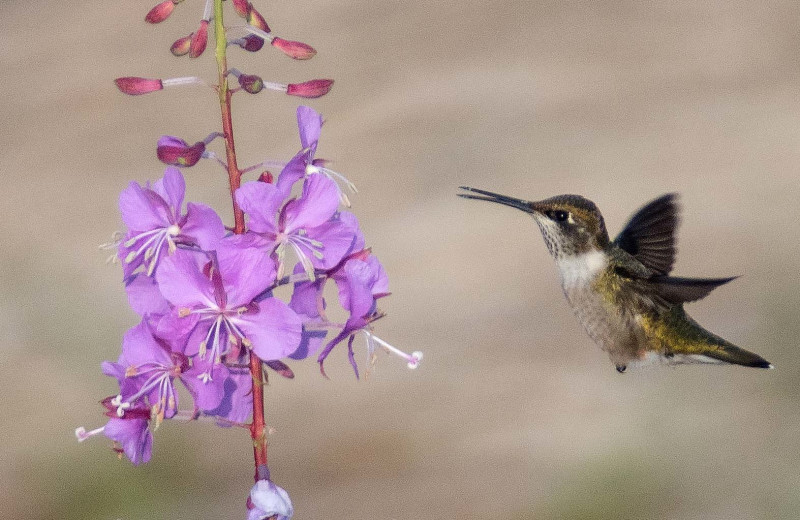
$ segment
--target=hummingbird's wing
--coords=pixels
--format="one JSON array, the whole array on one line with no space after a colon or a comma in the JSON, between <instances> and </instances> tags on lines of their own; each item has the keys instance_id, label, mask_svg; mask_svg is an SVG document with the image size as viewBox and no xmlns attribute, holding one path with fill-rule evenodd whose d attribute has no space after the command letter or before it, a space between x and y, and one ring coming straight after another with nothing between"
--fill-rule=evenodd
<instances>
[{"instance_id":1,"label":"hummingbird's wing","mask_svg":"<svg viewBox=\"0 0 800 520\"><path fill-rule=\"evenodd\" d=\"M630 254L649 269L660 275L666 275L671 271L674 261L676 252L674 235L678 222L678 207L676 194L666 194L652 201L639 210L629 221L613 243Z\"/></svg>"},{"instance_id":2,"label":"hummingbird's wing","mask_svg":"<svg viewBox=\"0 0 800 520\"><path fill-rule=\"evenodd\" d=\"M680 304L695 301L703 298L709 294L712 290L737 278L736 276L723 278L707 278L703 279L697 278L689 278L662 276L655 276L649 280L654 284L656 293L670 303L675 304Z\"/></svg>"}]
</instances>

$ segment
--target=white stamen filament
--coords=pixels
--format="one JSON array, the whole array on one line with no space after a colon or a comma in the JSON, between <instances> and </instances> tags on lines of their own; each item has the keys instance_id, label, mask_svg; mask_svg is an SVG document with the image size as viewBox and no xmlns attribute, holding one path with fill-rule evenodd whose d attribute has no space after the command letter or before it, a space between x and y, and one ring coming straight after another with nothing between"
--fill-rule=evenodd
<instances>
[{"instance_id":1,"label":"white stamen filament","mask_svg":"<svg viewBox=\"0 0 800 520\"><path fill-rule=\"evenodd\" d=\"M104 431L105 426L92 430L87 432L85 428L81 426L81 427L76 428L75 433L76 438L78 442L82 442L86 440L91 437L101 433Z\"/></svg>"},{"instance_id":2,"label":"white stamen filament","mask_svg":"<svg viewBox=\"0 0 800 520\"><path fill-rule=\"evenodd\" d=\"M387 352L392 353L408 361L408 369L416 369L423 358L423 353L419 351L415 351L410 354L408 354L400 350L373 334L365 330L365 333L369 339L381 345Z\"/></svg>"}]
</instances>

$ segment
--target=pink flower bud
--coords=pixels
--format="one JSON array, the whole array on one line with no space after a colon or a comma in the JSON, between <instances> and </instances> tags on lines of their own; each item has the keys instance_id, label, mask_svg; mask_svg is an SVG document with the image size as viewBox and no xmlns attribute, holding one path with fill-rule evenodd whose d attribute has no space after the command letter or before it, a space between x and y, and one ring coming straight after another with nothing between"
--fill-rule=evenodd
<instances>
[{"instance_id":1,"label":"pink flower bud","mask_svg":"<svg viewBox=\"0 0 800 520\"><path fill-rule=\"evenodd\" d=\"M145 18L146 22L153 24L159 23L165 20L172 12L175 5L172 0L166 0L155 6L148 12Z\"/></svg>"},{"instance_id":2,"label":"pink flower bud","mask_svg":"<svg viewBox=\"0 0 800 520\"><path fill-rule=\"evenodd\" d=\"M189 53L189 58L197 58L203 53L206 47L208 38L208 30L209 20L201 20L199 29L192 35Z\"/></svg>"},{"instance_id":3,"label":"pink flower bud","mask_svg":"<svg viewBox=\"0 0 800 520\"><path fill-rule=\"evenodd\" d=\"M271 172L265 170L259 177L257 181L271 184L274 182L274 178Z\"/></svg>"},{"instance_id":4,"label":"pink flower bud","mask_svg":"<svg viewBox=\"0 0 800 520\"><path fill-rule=\"evenodd\" d=\"M157 146L157 155L158 159L168 165L192 167L201 159L205 149L205 145L203 141L198 142L191 146L181 139L171 136L162 136L159 140Z\"/></svg>"},{"instance_id":5,"label":"pink flower bud","mask_svg":"<svg viewBox=\"0 0 800 520\"><path fill-rule=\"evenodd\" d=\"M261 77L254 75L242 74L238 76L238 80L239 84L243 90L251 94L256 94L262 90L264 86L264 83Z\"/></svg>"},{"instance_id":6,"label":"pink flower bud","mask_svg":"<svg viewBox=\"0 0 800 520\"><path fill-rule=\"evenodd\" d=\"M236 12L239 16L243 18L247 18L250 7L250 2L247 0L233 0L233 6Z\"/></svg>"},{"instance_id":7,"label":"pink flower bud","mask_svg":"<svg viewBox=\"0 0 800 520\"><path fill-rule=\"evenodd\" d=\"M117 87L123 93L131 95L140 95L156 91L163 89L163 85L161 79L154 79L135 77L122 77L114 80Z\"/></svg>"},{"instance_id":8,"label":"pink flower bud","mask_svg":"<svg viewBox=\"0 0 800 520\"><path fill-rule=\"evenodd\" d=\"M272 40L271 44L293 59L302 60L306 60L312 58L316 53L315 49L308 45L301 42L291 41L276 37Z\"/></svg>"},{"instance_id":9,"label":"pink flower bud","mask_svg":"<svg viewBox=\"0 0 800 520\"><path fill-rule=\"evenodd\" d=\"M269 33L270 29L262 15L250 4L248 12L247 19L248 24L252 26L262 30L267 33Z\"/></svg>"},{"instance_id":10,"label":"pink flower bud","mask_svg":"<svg viewBox=\"0 0 800 520\"><path fill-rule=\"evenodd\" d=\"M189 35L180 38L173 43L170 49L171 53L176 56L182 56L187 54L190 50L193 33Z\"/></svg>"},{"instance_id":11,"label":"pink flower bud","mask_svg":"<svg viewBox=\"0 0 800 520\"><path fill-rule=\"evenodd\" d=\"M259 37L251 34L246 36L242 39L243 43L239 45L245 50L249 52L257 52L263 47L264 43L264 39Z\"/></svg>"},{"instance_id":12,"label":"pink flower bud","mask_svg":"<svg viewBox=\"0 0 800 520\"><path fill-rule=\"evenodd\" d=\"M297 84L289 84L286 91L288 95L296 96L306 98L318 98L328 93L332 87L334 81L330 79L317 79Z\"/></svg>"}]
</instances>

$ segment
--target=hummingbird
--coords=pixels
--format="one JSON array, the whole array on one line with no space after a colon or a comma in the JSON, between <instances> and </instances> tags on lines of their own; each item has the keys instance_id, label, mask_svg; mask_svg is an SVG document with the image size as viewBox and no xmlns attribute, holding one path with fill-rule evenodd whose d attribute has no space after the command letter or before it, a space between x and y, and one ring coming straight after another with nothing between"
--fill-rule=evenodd
<instances>
[{"instance_id":1,"label":"hummingbird","mask_svg":"<svg viewBox=\"0 0 800 520\"><path fill-rule=\"evenodd\" d=\"M538 201L529 201L464 186L459 197L493 202L519 209L531 215L539 228L558 269L564 295L591 339L607 353L618 372L623 373L629 367L658 361L672 365L692 363L720 363L762 368L774 367L760 356L737 346L703 328L685 312L683 304L701 299L714 289L737 278L691 278L670 276L676 254L675 237L679 211L676 194L666 194L648 203L632 216L618 236L611 242L602 215L595 203L579 195L561 195Z\"/></svg>"}]
</instances>

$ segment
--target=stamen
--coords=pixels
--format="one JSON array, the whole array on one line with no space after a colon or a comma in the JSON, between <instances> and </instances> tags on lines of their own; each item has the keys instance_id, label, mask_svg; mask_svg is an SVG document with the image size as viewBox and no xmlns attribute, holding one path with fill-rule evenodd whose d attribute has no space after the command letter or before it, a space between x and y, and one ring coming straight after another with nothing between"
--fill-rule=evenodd
<instances>
[{"instance_id":1,"label":"stamen","mask_svg":"<svg viewBox=\"0 0 800 520\"><path fill-rule=\"evenodd\" d=\"M87 432L85 428L81 426L81 427L76 428L75 433L76 438L78 442L82 442L93 436L100 434L104 431L105 426L92 430Z\"/></svg>"},{"instance_id":2,"label":"stamen","mask_svg":"<svg viewBox=\"0 0 800 520\"><path fill-rule=\"evenodd\" d=\"M419 365L423 357L423 353L419 351L415 351L410 354L405 353L371 333L365 330L367 337L379 344L388 352L396 355L408 361L407 365L409 369L416 369Z\"/></svg>"}]
</instances>

